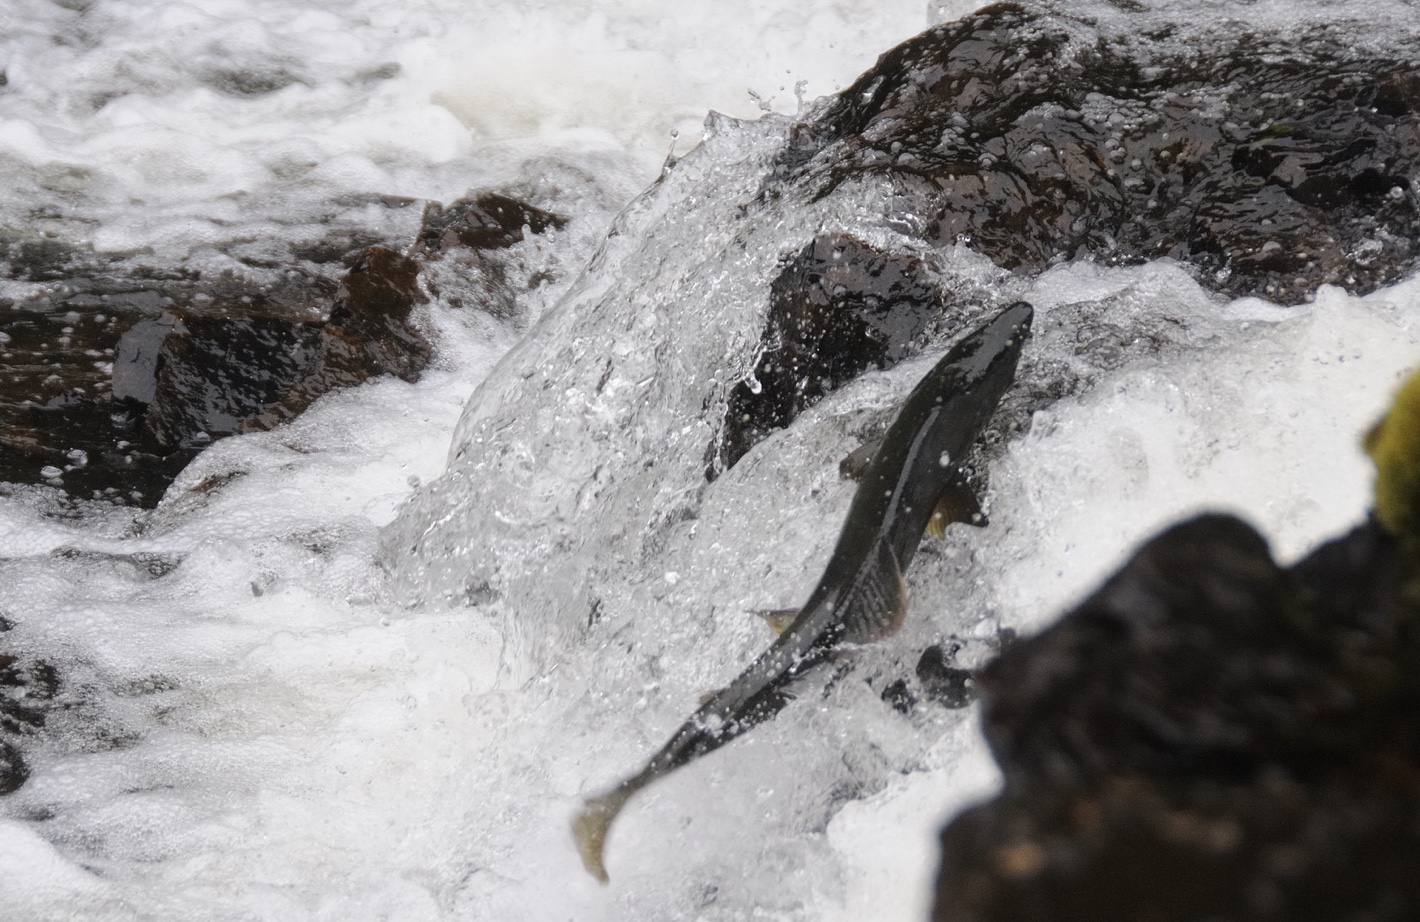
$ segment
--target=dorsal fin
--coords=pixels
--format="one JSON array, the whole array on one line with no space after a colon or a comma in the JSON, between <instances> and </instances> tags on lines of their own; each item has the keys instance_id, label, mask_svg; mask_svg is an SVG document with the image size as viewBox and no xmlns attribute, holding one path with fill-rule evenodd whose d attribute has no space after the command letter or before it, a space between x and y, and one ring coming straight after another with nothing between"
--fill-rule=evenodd
<instances>
[{"instance_id":1,"label":"dorsal fin","mask_svg":"<svg viewBox=\"0 0 1420 922\"><path fill-rule=\"evenodd\" d=\"M860 480L864 475L874 459L882 443L882 438L877 438L864 443L844 457L841 461L839 467L840 476L844 479Z\"/></svg>"},{"instance_id":2,"label":"dorsal fin","mask_svg":"<svg viewBox=\"0 0 1420 922\"><path fill-rule=\"evenodd\" d=\"M849 595L841 602L836 616L844 627L843 640L852 643L866 643L882 638L896 631L904 619L907 606L907 595L902 572L892 548L887 542L879 541L877 552L852 584Z\"/></svg>"}]
</instances>

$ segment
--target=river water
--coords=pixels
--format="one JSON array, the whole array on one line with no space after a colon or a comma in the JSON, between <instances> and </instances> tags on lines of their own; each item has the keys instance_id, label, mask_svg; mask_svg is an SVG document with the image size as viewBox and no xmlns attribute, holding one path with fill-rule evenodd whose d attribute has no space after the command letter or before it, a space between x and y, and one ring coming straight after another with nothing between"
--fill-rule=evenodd
<instances>
[{"instance_id":1,"label":"river water","mask_svg":"<svg viewBox=\"0 0 1420 922\"><path fill-rule=\"evenodd\" d=\"M1364 516L1369 474L1357 440L1419 352L1415 279L1359 298L1328 288L1302 308L1217 299L1169 262L1115 270L1083 263L1015 279L966 251L948 256L959 280L1031 300L1038 310L1033 360L1077 361L1094 385L1039 414L991 467L990 528L953 530L913 566L909 625L880 649L865 649L773 722L636 799L611 839L607 888L581 870L566 825L579 800L636 768L708 690L726 682L768 639L750 611L798 604L817 579L852 491L835 473L857 420L890 410L941 349L843 388L705 489L691 461L701 397L688 385L758 322L753 294L782 254L822 226L881 235L841 201L744 231L727 257L726 229L799 107L850 82L885 49L969 5L843 2L812 9L778 0L686 4L355 0L5 0L0 12L0 233L59 242L115 266L278 274L304 245L356 229L395 239L414 233L418 211L388 204L502 188L573 219L563 231L520 244L515 257L538 279L503 320L434 300L426 320L438 346L434 365L417 384L382 379L326 398L282 429L224 440L198 458L151 513L99 504L62 516L50 487L17 487L0 499L1 649L54 663L65 683L45 730L27 741L31 780L0 803L0 918L286 920L923 919L928 904L936 831L947 816L997 783L970 709L897 715L878 694L928 644L950 637L979 652L1003 626L1028 631L1057 616L1162 523L1199 508L1231 509L1260 526L1286 560ZM1099 360L1074 348L1078 324L1106 309L1128 330L1189 318L1166 350ZM1279 29L1308 18L1378 23L1415 12L1404 4L1249 4L1247 18ZM504 590L450 601L449 580L487 572ZM446 560L408 553L409 538L452 535ZM493 431L504 441L486 462L456 457ZM31 299L47 282L0 281L0 298ZM588 393L608 354L620 363L603 398ZM1238 7L1213 3L1196 15L1227 17ZM672 152L681 160L646 194Z\"/></svg>"}]
</instances>

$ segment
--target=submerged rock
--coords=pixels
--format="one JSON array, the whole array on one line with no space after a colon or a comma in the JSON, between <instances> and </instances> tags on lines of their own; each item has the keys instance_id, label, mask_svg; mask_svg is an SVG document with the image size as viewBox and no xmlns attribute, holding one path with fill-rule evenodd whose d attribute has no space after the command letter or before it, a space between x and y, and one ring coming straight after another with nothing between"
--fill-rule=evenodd
<instances>
[{"instance_id":1,"label":"submerged rock","mask_svg":"<svg viewBox=\"0 0 1420 922\"><path fill-rule=\"evenodd\" d=\"M374 375L389 374L408 381L417 380L432 355L432 345L413 323L412 310L425 299L417 283L421 265L414 259L384 247L371 247L364 251L341 282L334 308L323 331L326 339L323 373L330 378L329 386L344 386Z\"/></svg>"},{"instance_id":2,"label":"submerged rock","mask_svg":"<svg viewBox=\"0 0 1420 922\"><path fill-rule=\"evenodd\" d=\"M522 240L525 230L533 235L564 228L568 219L501 194L486 193L472 200L460 198L446 207L432 202L426 209L416 244L424 252L443 252L459 248L489 250L506 248Z\"/></svg>"},{"instance_id":3,"label":"submerged rock","mask_svg":"<svg viewBox=\"0 0 1420 922\"><path fill-rule=\"evenodd\" d=\"M413 253L421 263L421 280L426 290L448 306L460 309L469 307L483 311L500 320L518 323L521 319L520 296L547 279L525 266L512 248L527 236L547 235L564 229L568 219L501 194L489 193L473 199L460 199L445 207L432 203L426 210Z\"/></svg>"},{"instance_id":4,"label":"submerged rock","mask_svg":"<svg viewBox=\"0 0 1420 922\"><path fill-rule=\"evenodd\" d=\"M155 502L164 487L190 457L164 457L156 445L142 444L133 405L114 395L112 381L118 345L125 326L139 322L148 310L161 310L161 297L152 289L115 286L88 280L55 293L61 299L18 304L9 308L0 353L6 373L0 381L0 482L27 484L45 483L82 498L108 498L120 502ZM121 390L133 377L119 371Z\"/></svg>"},{"instance_id":5,"label":"submerged rock","mask_svg":"<svg viewBox=\"0 0 1420 922\"><path fill-rule=\"evenodd\" d=\"M935 920L1409 919L1420 913L1420 782L1420 609L1414 600L1420 565L1372 521L1322 548L1289 570L1275 564L1262 536L1235 518L1213 514L1174 527L1151 541L1094 595L1055 626L1008 649L979 676L986 736L1007 780L997 800L966 812L945 829Z\"/></svg>"},{"instance_id":6,"label":"submerged rock","mask_svg":"<svg viewBox=\"0 0 1420 922\"><path fill-rule=\"evenodd\" d=\"M58 678L53 667L41 661L27 661L6 653L0 653L0 795L7 794L21 787L29 776L29 769L23 757L19 744L23 738L44 725L46 712L58 692ZM8 622L0 618L0 633L9 628Z\"/></svg>"},{"instance_id":7,"label":"submerged rock","mask_svg":"<svg viewBox=\"0 0 1420 922\"><path fill-rule=\"evenodd\" d=\"M1002 628L994 638L984 641L979 638L953 638L927 646L918 659L910 677L904 676L889 683L879 696L901 714L910 714L923 705L931 705L949 709L965 708L977 700L976 675L980 667L989 659L1014 642L1015 630Z\"/></svg>"},{"instance_id":8,"label":"submerged rock","mask_svg":"<svg viewBox=\"0 0 1420 922\"><path fill-rule=\"evenodd\" d=\"M23 758L17 749L7 742L0 740L0 794L8 794L21 787L28 778L29 773L28 768Z\"/></svg>"}]
</instances>

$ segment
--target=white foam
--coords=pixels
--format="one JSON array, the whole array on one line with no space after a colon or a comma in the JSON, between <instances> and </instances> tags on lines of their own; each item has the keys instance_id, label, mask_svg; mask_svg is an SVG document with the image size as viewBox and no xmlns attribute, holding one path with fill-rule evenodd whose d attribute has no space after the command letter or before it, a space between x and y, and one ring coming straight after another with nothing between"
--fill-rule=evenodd
<instances>
[{"instance_id":1,"label":"white foam","mask_svg":"<svg viewBox=\"0 0 1420 922\"><path fill-rule=\"evenodd\" d=\"M16 0L0 49L8 84L0 95L0 156L12 157L11 188L0 198L12 220L30 209L48 207L47 229L72 242L114 252L151 248L169 262L261 232L266 203L275 198L303 201L308 209L348 194L375 193L452 200L471 187L506 181L529 153L519 142L534 142L539 153L614 149L644 186L679 132L682 152L695 142L708 109L758 115L751 88L780 112L796 109L793 83L807 79L811 96L829 92L867 66L878 51L912 35L923 22L918 0L805 14L788 2L699 4L672 16L634 2L588 5L544 1L518 5L440 0L322 2L125 0L72 10L41 0ZM164 232L174 205L202 214L236 198L240 212L198 232L185 252L180 236ZM329 205L310 218L304 235L316 238Z\"/></svg>"},{"instance_id":2,"label":"white foam","mask_svg":"<svg viewBox=\"0 0 1420 922\"><path fill-rule=\"evenodd\" d=\"M1204 509L1236 512L1264 531L1281 560L1296 559L1324 536L1337 535L1359 521L1368 505L1370 468L1360 449L1360 435L1379 417L1404 372L1420 362L1420 332L1412 319L1420 287L1412 280L1364 298L1353 298L1335 289L1322 289L1313 305L1291 310L1285 319L1245 322L1192 354L1118 374L1081 399L1068 401L1039 415L1029 436L1014 444L993 475L994 515L1025 515L1040 523L1040 531L996 548L1006 558L1019 560L1005 595L1030 625L1054 616L1059 600L1077 597L1118 565L1128 550L1168 522ZM1226 305L1217 316L1228 316L1236 305Z\"/></svg>"}]
</instances>

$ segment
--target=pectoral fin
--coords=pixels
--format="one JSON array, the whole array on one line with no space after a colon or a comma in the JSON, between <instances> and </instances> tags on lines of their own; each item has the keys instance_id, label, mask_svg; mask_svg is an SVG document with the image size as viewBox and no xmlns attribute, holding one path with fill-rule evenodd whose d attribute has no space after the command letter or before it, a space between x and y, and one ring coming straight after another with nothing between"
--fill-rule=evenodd
<instances>
[{"instance_id":1,"label":"pectoral fin","mask_svg":"<svg viewBox=\"0 0 1420 922\"><path fill-rule=\"evenodd\" d=\"M987 519L981 508L979 501L965 481L956 481L944 490L928 523L926 533L936 538L944 537L947 524L960 523L981 527L987 524Z\"/></svg>"},{"instance_id":2,"label":"pectoral fin","mask_svg":"<svg viewBox=\"0 0 1420 922\"><path fill-rule=\"evenodd\" d=\"M760 610L756 612L777 634L781 634L790 626L800 613L802 609L780 609L776 610Z\"/></svg>"},{"instance_id":3,"label":"pectoral fin","mask_svg":"<svg viewBox=\"0 0 1420 922\"><path fill-rule=\"evenodd\" d=\"M871 464L882 443L882 439L878 438L865 443L844 457L840 463L839 468L840 476L845 479L858 480L862 478Z\"/></svg>"},{"instance_id":4,"label":"pectoral fin","mask_svg":"<svg viewBox=\"0 0 1420 922\"><path fill-rule=\"evenodd\" d=\"M898 629L905 617L907 605L907 595L902 572L892 548L885 542L879 542L877 553L854 582L838 613L844 628L843 640L853 643L867 643L889 635Z\"/></svg>"}]
</instances>

